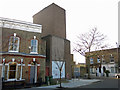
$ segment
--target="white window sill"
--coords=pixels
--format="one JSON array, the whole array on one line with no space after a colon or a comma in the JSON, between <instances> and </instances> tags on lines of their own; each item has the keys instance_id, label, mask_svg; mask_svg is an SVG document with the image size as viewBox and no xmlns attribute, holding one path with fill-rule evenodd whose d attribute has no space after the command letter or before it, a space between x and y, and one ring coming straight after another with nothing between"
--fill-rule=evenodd
<instances>
[{"instance_id":1,"label":"white window sill","mask_svg":"<svg viewBox=\"0 0 120 90\"><path fill-rule=\"evenodd\" d=\"M5 82L17 81L25 81L25 79L18 80L16 79L7 79L9 80L5 80Z\"/></svg>"},{"instance_id":2,"label":"white window sill","mask_svg":"<svg viewBox=\"0 0 120 90\"><path fill-rule=\"evenodd\" d=\"M16 79L9 79L6 81L14 81L18 79Z\"/></svg>"},{"instance_id":3,"label":"white window sill","mask_svg":"<svg viewBox=\"0 0 120 90\"><path fill-rule=\"evenodd\" d=\"M36 52L30 52L30 54L39 54Z\"/></svg>"},{"instance_id":4,"label":"white window sill","mask_svg":"<svg viewBox=\"0 0 120 90\"><path fill-rule=\"evenodd\" d=\"M115 62L111 62L109 63L113 63Z\"/></svg>"},{"instance_id":5,"label":"white window sill","mask_svg":"<svg viewBox=\"0 0 120 90\"><path fill-rule=\"evenodd\" d=\"M17 51L7 51L10 52L19 52Z\"/></svg>"}]
</instances>

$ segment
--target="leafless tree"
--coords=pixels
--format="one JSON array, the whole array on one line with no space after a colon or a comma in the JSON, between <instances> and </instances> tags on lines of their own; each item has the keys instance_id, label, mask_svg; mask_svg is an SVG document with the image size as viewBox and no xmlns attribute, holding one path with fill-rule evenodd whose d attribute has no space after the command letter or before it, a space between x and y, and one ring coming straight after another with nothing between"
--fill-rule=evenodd
<instances>
[{"instance_id":1,"label":"leafless tree","mask_svg":"<svg viewBox=\"0 0 120 90\"><path fill-rule=\"evenodd\" d=\"M62 72L62 69L65 62L64 59L64 57L58 49L54 51L55 54L55 58L54 56L56 62L55 62L59 70L60 74L60 80L59 78L60 85L60 89L62 87L61 82L61 78L62 74L61 76Z\"/></svg>"},{"instance_id":2,"label":"leafless tree","mask_svg":"<svg viewBox=\"0 0 120 90\"><path fill-rule=\"evenodd\" d=\"M90 78L90 57L94 55L90 53L92 51L101 50L107 47L108 45L104 43L104 42L106 38L106 36L97 31L97 28L95 28L86 33L82 34L81 33L78 37L77 36L78 40L76 44L76 48L75 46L74 51L78 52L79 54L85 56L87 60L88 66L88 78Z\"/></svg>"}]
</instances>

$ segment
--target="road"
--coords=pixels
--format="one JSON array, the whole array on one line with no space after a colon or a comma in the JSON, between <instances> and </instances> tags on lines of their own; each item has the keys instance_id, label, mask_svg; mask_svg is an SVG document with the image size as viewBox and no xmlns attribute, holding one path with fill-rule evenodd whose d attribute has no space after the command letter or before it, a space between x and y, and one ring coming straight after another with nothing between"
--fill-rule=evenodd
<instances>
[{"instance_id":1,"label":"road","mask_svg":"<svg viewBox=\"0 0 120 90\"><path fill-rule=\"evenodd\" d=\"M97 82L87 85L74 88L76 90L105 90L103 89L108 90L120 90L120 79L112 78L107 79L109 78L105 79L101 79L101 81L99 82ZM46 89L48 88L41 89L43 88L38 88L34 87L36 88L29 88L29 89L30 90L60 90L58 89L54 89L50 88ZM73 88L69 89L70 88L65 88L65 90L73 90ZM28 90L28 89L22 89L23 90ZM62 88L61 90L63 90Z\"/></svg>"},{"instance_id":2,"label":"road","mask_svg":"<svg viewBox=\"0 0 120 90\"><path fill-rule=\"evenodd\" d=\"M118 85L120 88L120 79L112 78L108 79L102 79L102 81L101 82L93 83L89 85L78 87L79 88L118 88Z\"/></svg>"},{"instance_id":3,"label":"road","mask_svg":"<svg viewBox=\"0 0 120 90\"><path fill-rule=\"evenodd\" d=\"M75 88L73 89L77 90L75 89L80 90L120 90L120 79L112 78L107 79L109 78L105 79L100 79L103 81L93 83L88 85L82 86ZM64 89L67 90L74 90L72 89Z\"/></svg>"}]
</instances>

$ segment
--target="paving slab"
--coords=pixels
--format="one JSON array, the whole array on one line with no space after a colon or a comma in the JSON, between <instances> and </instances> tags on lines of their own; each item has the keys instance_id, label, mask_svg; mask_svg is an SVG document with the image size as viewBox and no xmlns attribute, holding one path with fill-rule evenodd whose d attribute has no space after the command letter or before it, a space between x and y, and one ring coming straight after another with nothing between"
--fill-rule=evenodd
<instances>
[{"instance_id":1,"label":"paving slab","mask_svg":"<svg viewBox=\"0 0 120 90\"><path fill-rule=\"evenodd\" d=\"M62 83L62 87L67 88L73 88L77 87L91 84L91 83L100 81L102 80L96 79L72 79L71 81L70 79L68 83ZM58 85L53 85L41 87L36 87L39 88L55 88L59 87L59 83Z\"/></svg>"}]
</instances>

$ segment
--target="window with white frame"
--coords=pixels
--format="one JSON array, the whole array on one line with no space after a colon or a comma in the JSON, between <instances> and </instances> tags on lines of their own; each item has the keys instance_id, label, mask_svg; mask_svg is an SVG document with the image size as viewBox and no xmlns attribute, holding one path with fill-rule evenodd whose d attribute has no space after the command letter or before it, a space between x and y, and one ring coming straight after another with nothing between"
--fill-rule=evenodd
<instances>
[{"instance_id":1,"label":"window with white frame","mask_svg":"<svg viewBox=\"0 0 120 90\"><path fill-rule=\"evenodd\" d=\"M13 37L12 35L9 40L9 52L19 52L19 38L18 36L17 38L15 33Z\"/></svg>"},{"instance_id":2,"label":"window with white frame","mask_svg":"<svg viewBox=\"0 0 120 90\"><path fill-rule=\"evenodd\" d=\"M93 74L93 68L91 66L90 71L90 73Z\"/></svg>"},{"instance_id":3,"label":"window with white frame","mask_svg":"<svg viewBox=\"0 0 120 90\"><path fill-rule=\"evenodd\" d=\"M102 55L102 63L105 63L104 55Z\"/></svg>"},{"instance_id":4,"label":"window with white frame","mask_svg":"<svg viewBox=\"0 0 120 90\"><path fill-rule=\"evenodd\" d=\"M111 73L114 73L114 67L111 67Z\"/></svg>"},{"instance_id":5,"label":"window with white frame","mask_svg":"<svg viewBox=\"0 0 120 90\"><path fill-rule=\"evenodd\" d=\"M100 63L100 58L98 56L97 61L97 63Z\"/></svg>"},{"instance_id":6,"label":"window with white frame","mask_svg":"<svg viewBox=\"0 0 120 90\"><path fill-rule=\"evenodd\" d=\"M13 62L9 63L8 75L8 79L11 80L12 80L16 79L17 67L17 63Z\"/></svg>"},{"instance_id":7,"label":"window with white frame","mask_svg":"<svg viewBox=\"0 0 120 90\"><path fill-rule=\"evenodd\" d=\"M38 40L34 39L32 39L31 42L31 52L29 53L37 54L38 52Z\"/></svg>"},{"instance_id":8,"label":"window with white frame","mask_svg":"<svg viewBox=\"0 0 120 90\"><path fill-rule=\"evenodd\" d=\"M90 64L93 64L93 58L90 58Z\"/></svg>"},{"instance_id":9,"label":"window with white frame","mask_svg":"<svg viewBox=\"0 0 120 90\"><path fill-rule=\"evenodd\" d=\"M114 58L112 54L110 56L110 62L114 62Z\"/></svg>"}]
</instances>

